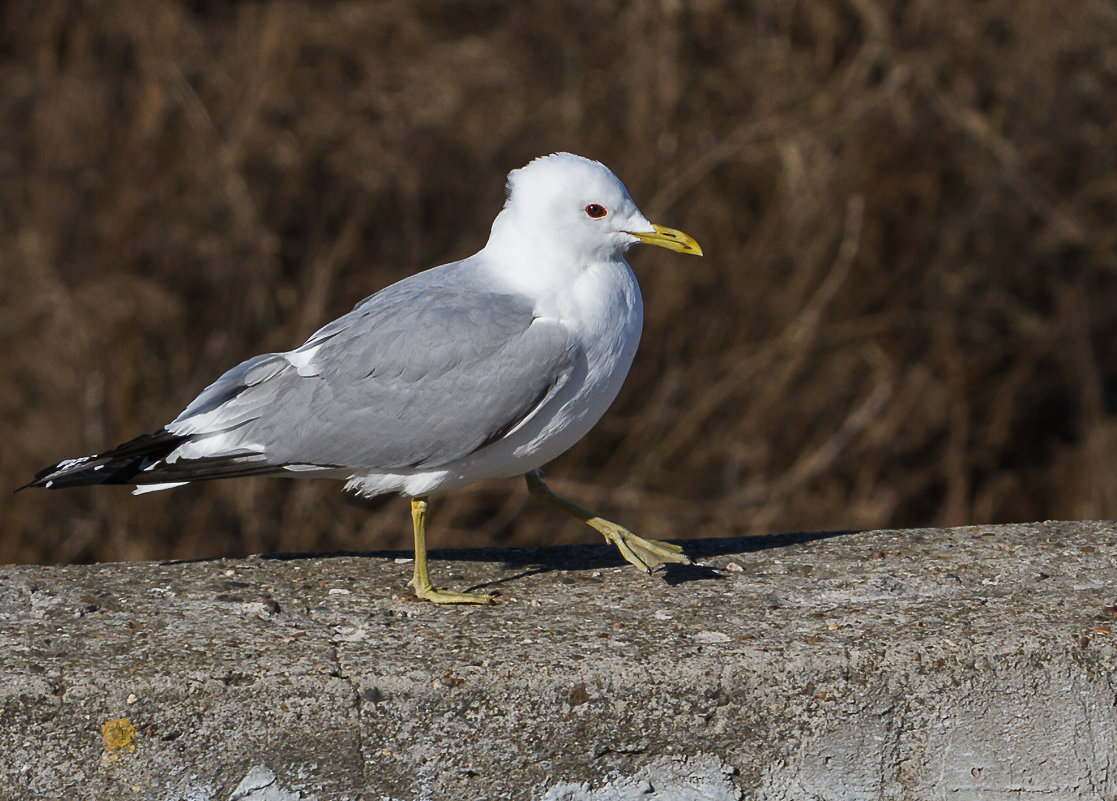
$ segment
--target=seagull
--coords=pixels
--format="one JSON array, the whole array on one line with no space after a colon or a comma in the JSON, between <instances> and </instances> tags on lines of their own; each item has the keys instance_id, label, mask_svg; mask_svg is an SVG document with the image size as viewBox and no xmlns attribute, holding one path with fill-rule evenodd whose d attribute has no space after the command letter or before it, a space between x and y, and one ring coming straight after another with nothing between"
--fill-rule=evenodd
<instances>
[{"instance_id":1,"label":"seagull","mask_svg":"<svg viewBox=\"0 0 1117 801\"><path fill-rule=\"evenodd\" d=\"M414 575L409 583L417 597L439 604L491 604L493 595L435 589L429 578L426 553L428 495L488 479L525 476L529 493L595 528L631 563L647 573L666 563L691 564L678 545L643 538L554 494L542 481L539 469L578 442L602 416L618 393L634 357L641 334L643 314L639 285L623 254L641 241L685 254L703 255L698 243L685 233L648 222L615 174L601 163L565 152L536 158L508 175L506 202L494 221L485 247L473 256L414 274L371 295L292 351L254 356L224 373L163 428L96 455L64 460L39 472L26 487L60 488L96 484L135 484L137 494L204 480L261 475L344 479L344 489L365 497L394 492L410 498L414 536Z\"/></svg>"}]
</instances>

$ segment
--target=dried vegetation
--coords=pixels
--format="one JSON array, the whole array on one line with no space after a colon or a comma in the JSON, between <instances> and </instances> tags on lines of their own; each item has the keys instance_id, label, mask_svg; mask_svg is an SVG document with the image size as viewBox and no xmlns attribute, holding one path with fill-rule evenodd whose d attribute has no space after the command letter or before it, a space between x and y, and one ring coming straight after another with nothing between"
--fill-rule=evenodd
<instances>
[{"instance_id":1,"label":"dried vegetation","mask_svg":"<svg viewBox=\"0 0 1117 801\"><path fill-rule=\"evenodd\" d=\"M695 537L796 530L1117 516L1117 7L1109 0L724 2L474 3L410 2L27 2L6 5L0 40L0 336L10 378L0 386L0 485L15 488L46 463L96 450L164 424L219 371L258 351L286 349L367 294L407 273L478 249L502 200L502 174L538 154L566 148L613 166L651 218L693 233L708 253L704 261L634 250L648 308L644 344L622 396L594 433L550 468L552 486L652 536ZM333 483L245 479L132 498L124 487L0 495L0 562L178 558L271 551L395 548L410 544L403 501L346 502ZM434 545L589 541L593 533L529 503L520 484L500 482L442 496L434 505Z\"/></svg>"}]
</instances>

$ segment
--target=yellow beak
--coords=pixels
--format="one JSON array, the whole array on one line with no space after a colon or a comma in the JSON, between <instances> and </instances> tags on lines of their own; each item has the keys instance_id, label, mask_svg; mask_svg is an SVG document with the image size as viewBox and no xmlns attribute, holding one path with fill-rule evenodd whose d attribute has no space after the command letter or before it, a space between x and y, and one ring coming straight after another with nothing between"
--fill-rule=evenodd
<instances>
[{"instance_id":1,"label":"yellow beak","mask_svg":"<svg viewBox=\"0 0 1117 801\"><path fill-rule=\"evenodd\" d=\"M699 256L703 255L702 249L692 237L680 231L655 224L653 224L654 232L649 233L639 232L625 232L635 237L642 242L666 248L675 251Z\"/></svg>"}]
</instances>

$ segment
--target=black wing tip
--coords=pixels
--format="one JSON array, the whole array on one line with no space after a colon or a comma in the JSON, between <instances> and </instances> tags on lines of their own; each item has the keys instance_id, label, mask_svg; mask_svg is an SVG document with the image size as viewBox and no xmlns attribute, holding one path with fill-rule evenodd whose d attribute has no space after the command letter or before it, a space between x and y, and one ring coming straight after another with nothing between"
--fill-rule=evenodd
<instances>
[{"instance_id":1,"label":"black wing tip","mask_svg":"<svg viewBox=\"0 0 1117 801\"><path fill-rule=\"evenodd\" d=\"M32 488L59 489L86 485L136 483L135 479L153 462L164 457L186 438L162 429L152 434L146 434L124 443L103 453L61 461L38 472L30 482L18 488L14 492Z\"/></svg>"},{"instance_id":2,"label":"black wing tip","mask_svg":"<svg viewBox=\"0 0 1117 801\"><path fill-rule=\"evenodd\" d=\"M60 489L77 486L114 483L122 483L126 480L125 475L138 473L138 468L133 466L136 460L132 459L122 465L114 465L115 469L109 469L110 461L107 455L96 455L66 460L39 471L31 481L17 489L16 492L31 488Z\"/></svg>"},{"instance_id":3,"label":"black wing tip","mask_svg":"<svg viewBox=\"0 0 1117 801\"><path fill-rule=\"evenodd\" d=\"M67 472L73 470L79 465L99 458L95 455L74 459L64 460L39 471L30 482L16 489L15 493L30 488L60 488L67 485L62 483L68 477ZM85 471L77 470L78 475Z\"/></svg>"},{"instance_id":4,"label":"black wing tip","mask_svg":"<svg viewBox=\"0 0 1117 801\"><path fill-rule=\"evenodd\" d=\"M226 478L266 475L286 475L282 465L269 464L262 454L232 454L220 456L191 458L169 463L163 461L173 450L191 437L162 429L154 433L143 435L100 454L65 460L42 470L28 483L14 491L32 488L59 489L78 486L133 484L138 486L156 484L175 484Z\"/></svg>"}]
</instances>

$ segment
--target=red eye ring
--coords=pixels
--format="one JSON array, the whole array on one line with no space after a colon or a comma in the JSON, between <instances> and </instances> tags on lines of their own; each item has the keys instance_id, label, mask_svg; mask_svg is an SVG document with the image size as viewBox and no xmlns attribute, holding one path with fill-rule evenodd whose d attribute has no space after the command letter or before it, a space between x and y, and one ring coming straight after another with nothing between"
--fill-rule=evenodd
<instances>
[{"instance_id":1,"label":"red eye ring","mask_svg":"<svg viewBox=\"0 0 1117 801\"><path fill-rule=\"evenodd\" d=\"M585 207L585 211L588 216L594 219L598 219L603 217L607 214L607 210L602 206L596 203L591 203Z\"/></svg>"}]
</instances>

